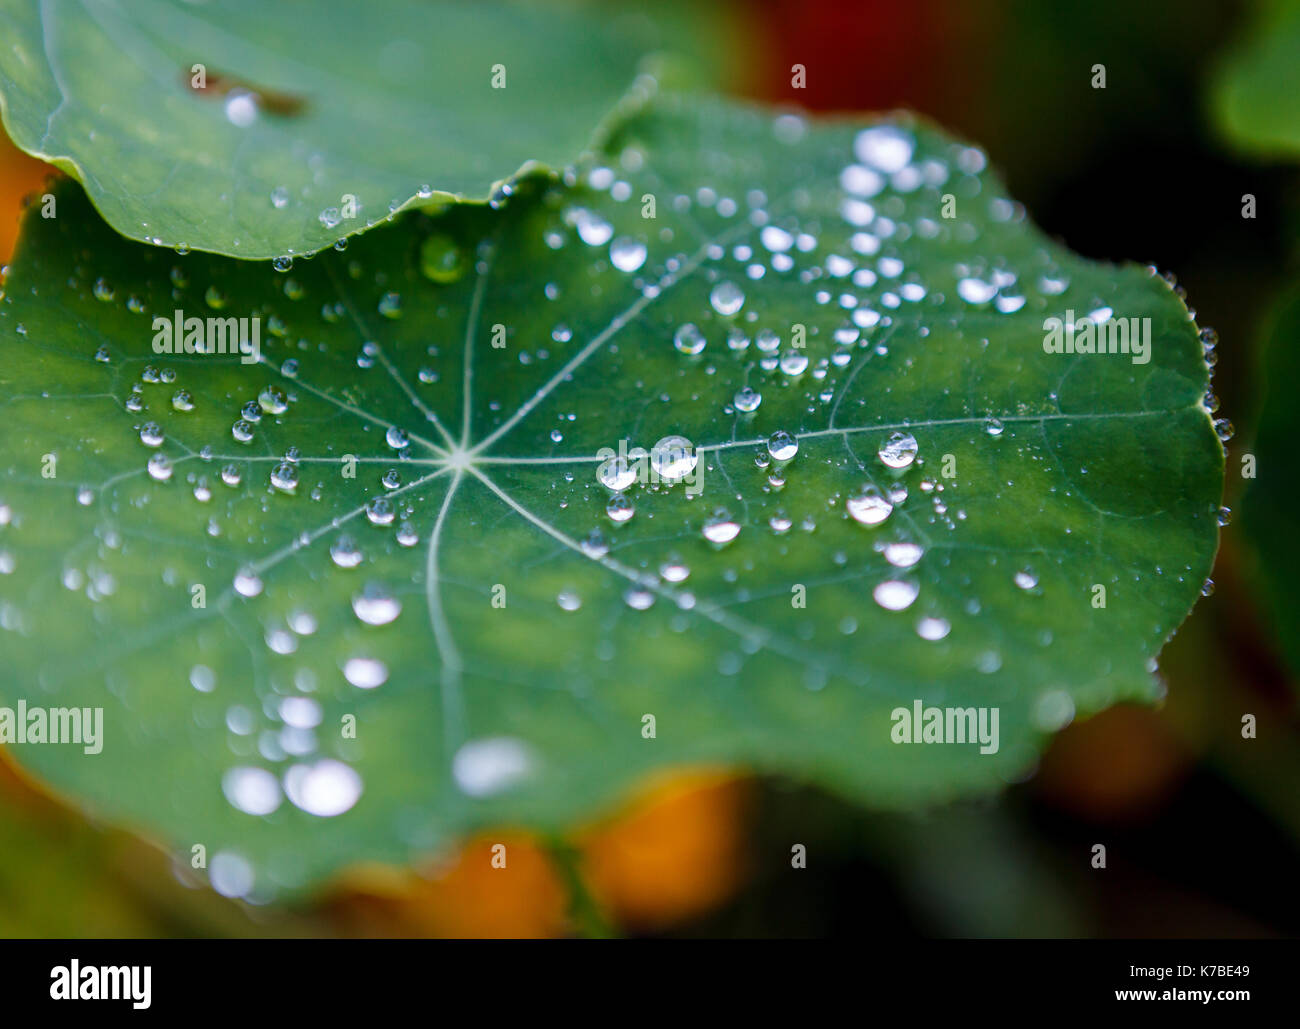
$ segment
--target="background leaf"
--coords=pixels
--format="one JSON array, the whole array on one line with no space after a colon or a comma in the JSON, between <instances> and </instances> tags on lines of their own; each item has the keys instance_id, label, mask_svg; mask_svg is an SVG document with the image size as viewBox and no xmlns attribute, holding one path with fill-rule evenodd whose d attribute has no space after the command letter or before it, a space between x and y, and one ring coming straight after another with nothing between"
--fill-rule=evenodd
<instances>
[{"instance_id":1,"label":"background leaf","mask_svg":"<svg viewBox=\"0 0 1300 1029\"><path fill-rule=\"evenodd\" d=\"M450 197L484 201L496 185L532 162L559 168L575 160L632 84L640 59L664 42L657 24L636 8L615 13L591 5L377 0L363 9L338 0L236 1L209 8L172 0L91 0L71 6L20 0L0 10L0 86L5 128L20 147L78 177L109 224L132 239L250 258L267 258L319 250L387 219L396 210ZM194 66L205 67L206 89L192 89ZM681 8L669 4L667 23L682 25ZM505 69L505 88L492 88L495 66Z\"/></svg>"},{"instance_id":2,"label":"background leaf","mask_svg":"<svg viewBox=\"0 0 1300 1029\"><path fill-rule=\"evenodd\" d=\"M533 177L502 210L469 206L409 219L278 275L261 266L122 243L68 190L56 221L31 215L0 314L4 403L4 624L13 677L0 698L105 706L108 742L97 757L69 747L18 747L20 760L97 810L187 848L205 844L219 890L256 896L303 887L350 861L426 853L480 825L560 826L604 804L649 769L709 760L789 774L884 807L907 806L989 789L1028 771L1047 732L1119 700L1157 698L1152 658L1192 605L1214 556L1223 454L1202 402L1208 379L1195 324L1169 285L1146 270L1084 262L1032 231L974 149L912 122L808 124L796 117L670 97L617 131L609 161L569 188ZM263 366L215 356L155 357L150 316L260 315L266 328ZM598 478L597 452L624 439L646 448L675 432L697 444L704 489L636 484L614 499ZM1043 318L1102 310L1152 320L1151 360L1044 353ZM892 744L891 710L914 702L1000 709L999 751ZM850 514L870 487L893 499L887 518L872 528ZM768 440L782 432L799 442L792 462L773 461ZM740 530L725 547L708 542L724 523ZM340 721L353 714L359 738L339 740ZM42 455L57 455L57 479L41 477ZM193 584L207 586L207 608L191 609ZM357 478L341 475L346 454L359 457Z\"/></svg>"},{"instance_id":3,"label":"background leaf","mask_svg":"<svg viewBox=\"0 0 1300 1029\"><path fill-rule=\"evenodd\" d=\"M1220 130L1236 147L1260 157L1293 159L1300 154L1300 3L1295 0L1266 0L1258 4L1252 26L1222 61L1212 85L1209 105Z\"/></svg>"}]
</instances>

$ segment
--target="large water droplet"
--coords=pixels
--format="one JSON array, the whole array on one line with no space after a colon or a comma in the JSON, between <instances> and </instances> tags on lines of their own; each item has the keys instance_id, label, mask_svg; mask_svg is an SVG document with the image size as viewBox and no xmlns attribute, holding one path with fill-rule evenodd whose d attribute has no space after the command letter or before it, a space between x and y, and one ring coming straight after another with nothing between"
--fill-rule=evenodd
<instances>
[{"instance_id":1,"label":"large water droplet","mask_svg":"<svg viewBox=\"0 0 1300 1029\"><path fill-rule=\"evenodd\" d=\"M873 591L873 598L883 608L893 611L903 610L911 605L915 600L919 592L919 586L915 583L902 580L886 580L875 587Z\"/></svg>"},{"instance_id":2,"label":"large water droplet","mask_svg":"<svg viewBox=\"0 0 1300 1029\"><path fill-rule=\"evenodd\" d=\"M385 587L376 583L367 583L363 588L362 592L353 596L352 605L354 612L361 621L372 626L383 626L391 623L400 615L402 608L400 601Z\"/></svg>"},{"instance_id":3,"label":"large water droplet","mask_svg":"<svg viewBox=\"0 0 1300 1029\"><path fill-rule=\"evenodd\" d=\"M916 439L910 433L900 432L893 432L881 446L878 452L879 459L888 467L894 469L906 468L912 464L918 452L918 445Z\"/></svg>"},{"instance_id":4,"label":"large water droplet","mask_svg":"<svg viewBox=\"0 0 1300 1029\"><path fill-rule=\"evenodd\" d=\"M846 508L852 518L863 525L872 526L882 523L892 511L893 506L874 486L866 486L856 495L846 500Z\"/></svg>"},{"instance_id":5,"label":"large water droplet","mask_svg":"<svg viewBox=\"0 0 1300 1029\"><path fill-rule=\"evenodd\" d=\"M716 285L710 293L710 303L717 313L724 316L730 316L736 314L741 308L745 301L745 293L734 283L727 280Z\"/></svg>"}]
</instances>

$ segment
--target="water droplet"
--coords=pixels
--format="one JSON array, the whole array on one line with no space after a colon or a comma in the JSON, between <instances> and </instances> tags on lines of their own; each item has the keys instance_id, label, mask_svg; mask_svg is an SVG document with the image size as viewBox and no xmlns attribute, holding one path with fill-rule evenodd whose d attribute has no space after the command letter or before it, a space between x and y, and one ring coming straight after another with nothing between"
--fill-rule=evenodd
<instances>
[{"instance_id":1,"label":"water droplet","mask_svg":"<svg viewBox=\"0 0 1300 1029\"><path fill-rule=\"evenodd\" d=\"M147 472L155 481L166 481L170 479L173 473L173 466L171 461L164 453L154 453L147 462Z\"/></svg>"},{"instance_id":2,"label":"water droplet","mask_svg":"<svg viewBox=\"0 0 1300 1029\"><path fill-rule=\"evenodd\" d=\"M368 657L352 657L347 660L343 667L344 678L352 686L363 689L371 689L379 687L387 681L389 673L387 666L382 660Z\"/></svg>"},{"instance_id":3,"label":"water droplet","mask_svg":"<svg viewBox=\"0 0 1300 1029\"><path fill-rule=\"evenodd\" d=\"M602 462L597 468L597 479L608 489L614 492L623 492L637 480L637 471L630 464L626 456L619 455Z\"/></svg>"},{"instance_id":4,"label":"water droplet","mask_svg":"<svg viewBox=\"0 0 1300 1029\"><path fill-rule=\"evenodd\" d=\"M275 271L282 273L288 272L293 266L293 257L286 255L283 255L273 258L272 265Z\"/></svg>"},{"instance_id":5,"label":"water droplet","mask_svg":"<svg viewBox=\"0 0 1300 1029\"><path fill-rule=\"evenodd\" d=\"M382 526L390 525L395 519L395 512L391 502L385 496L377 496L367 502L365 509L366 517L373 525Z\"/></svg>"},{"instance_id":6,"label":"water droplet","mask_svg":"<svg viewBox=\"0 0 1300 1029\"><path fill-rule=\"evenodd\" d=\"M757 410L762 401L762 394L747 385L736 392L733 398L733 402L736 410L742 413L751 413Z\"/></svg>"},{"instance_id":7,"label":"water droplet","mask_svg":"<svg viewBox=\"0 0 1300 1029\"><path fill-rule=\"evenodd\" d=\"M92 288L93 297L103 302L112 302L115 296L115 292L114 287L103 278L97 279Z\"/></svg>"},{"instance_id":8,"label":"water droplet","mask_svg":"<svg viewBox=\"0 0 1300 1029\"><path fill-rule=\"evenodd\" d=\"M876 586L873 590L873 597L879 605L887 610L896 611L904 610L914 602L919 592L919 585L903 580L886 580Z\"/></svg>"},{"instance_id":9,"label":"water droplet","mask_svg":"<svg viewBox=\"0 0 1300 1029\"><path fill-rule=\"evenodd\" d=\"M985 421L984 430L987 435L995 438L1002 435L1005 427L1002 421L996 418L989 418Z\"/></svg>"},{"instance_id":10,"label":"water droplet","mask_svg":"<svg viewBox=\"0 0 1300 1029\"><path fill-rule=\"evenodd\" d=\"M388 625L400 615L402 608L400 601L385 587L376 583L367 583L363 588L362 592L353 596L352 605L354 612L361 621L368 625L375 626Z\"/></svg>"},{"instance_id":11,"label":"water droplet","mask_svg":"<svg viewBox=\"0 0 1300 1029\"><path fill-rule=\"evenodd\" d=\"M578 595L571 591L566 590L560 592L557 596L556 600L559 607L564 611L571 612L579 610L581 606L581 601Z\"/></svg>"},{"instance_id":12,"label":"water droplet","mask_svg":"<svg viewBox=\"0 0 1300 1029\"><path fill-rule=\"evenodd\" d=\"M242 443L248 443L253 439L254 433L254 428L252 423L245 419L239 419L232 426L232 435L235 440Z\"/></svg>"},{"instance_id":13,"label":"water droplet","mask_svg":"<svg viewBox=\"0 0 1300 1029\"><path fill-rule=\"evenodd\" d=\"M888 563L896 567L905 568L915 565L923 555L923 549L919 544L908 542L890 542L883 547L883 554Z\"/></svg>"},{"instance_id":14,"label":"water droplet","mask_svg":"<svg viewBox=\"0 0 1300 1029\"><path fill-rule=\"evenodd\" d=\"M878 456L882 463L892 469L900 469L908 467L913 463L918 451L918 445L916 440L911 434L903 432L894 432L887 438L878 451Z\"/></svg>"},{"instance_id":15,"label":"water droplet","mask_svg":"<svg viewBox=\"0 0 1300 1029\"><path fill-rule=\"evenodd\" d=\"M691 442L683 436L673 435L664 437L657 442L650 452L651 467L660 481L668 483L678 482L688 477L696 468L699 456L694 452Z\"/></svg>"},{"instance_id":16,"label":"water droplet","mask_svg":"<svg viewBox=\"0 0 1300 1029\"><path fill-rule=\"evenodd\" d=\"M258 404L261 410L273 415L278 415L287 410L288 402L284 393L276 387L267 385L258 396Z\"/></svg>"},{"instance_id":17,"label":"water droplet","mask_svg":"<svg viewBox=\"0 0 1300 1029\"><path fill-rule=\"evenodd\" d=\"M221 477L224 484L231 487L235 487L239 486L242 480L242 474L238 466L231 464L227 464L222 468Z\"/></svg>"},{"instance_id":18,"label":"water droplet","mask_svg":"<svg viewBox=\"0 0 1300 1029\"><path fill-rule=\"evenodd\" d=\"M295 465L286 461L275 466L271 473L270 478L271 485L280 490L287 492L294 492L298 483L298 471Z\"/></svg>"},{"instance_id":19,"label":"water droplet","mask_svg":"<svg viewBox=\"0 0 1300 1029\"><path fill-rule=\"evenodd\" d=\"M402 315L402 302L400 294L393 292L389 292L382 297L378 305L378 309L381 314L387 318L392 319L399 319Z\"/></svg>"},{"instance_id":20,"label":"water droplet","mask_svg":"<svg viewBox=\"0 0 1300 1029\"><path fill-rule=\"evenodd\" d=\"M1016 585L1023 590L1030 590L1037 586L1039 581L1037 575L1029 568L1025 568L1016 572L1013 577Z\"/></svg>"},{"instance_id":21,"label":"water droplet","mask_svg":"<svg viewBox=\"0 0 1300 1029\"><path fill-rule=\"evenodd\" d=\"M185 390L179 390L174 395L172 399L172 405L175 410L182 412L188 412L193 410L194 406L193 400L191 394Z\"/></svg>"},{"instance_id":22,"label":"water droplet","mask_svg":"<svg viewBox=\"0 0 1300 1029\"><path fill-rule=\"evenodd\" d=\"M672 583L680 583L689 577L690 571L688 567L679 560L670 560L661 564L659 571L662 578L666 581Z\"/></svg>"},{"instance_id":23,"label":"water droplet","mask_svg":"<svg viewBox=\"0 0 1300 1029\"><path fill-rule=\"evenodd\" d=\"M351 536L342 535L330 546L330 555L335 565L341 568L354 568L361 562L363 554Z\"/></svg>"},{"instance_id":24,"label":"water droplet","mask_svg":"<svg viewBox=\"0 0 1300 1029\"><path fill-rule=\"evenodd\" d=\"M729 317L737 313L745 303L745 293L734 283L727 280L716 285L712 290L710 296L710 302L715 311L720 315Z\"/></svg>"},{"instance_id":25,"label":"water droplet","mask_svg":"<svg viewBox=\"0 0 1300 1029\"><path fill-rule=\"evenodd\" d=\"M420 251L420 268L427 279L439 284L447 284L455 282L463 277L468 263L464 254L455 240L451 236L441 233L436 233L423 240Z\"/></svg>"},{"instance_id":26,"label":"water droplet","mask_svg":"<svg viewBox=\"0 0 1300 1029\"><path fill-rule=\"evenodd\" d=\"M262 768L242 766L229 769L222 778L222 787L227 800L237 809L247 814L259 816L271 814L280 806L282 798L279 783L274 775Z\"/></svg>"},{"instance_id":27,"label":"water droplet","mask_svg":"<svg viewBox=\"0 0 1300 1029\"><path fill-rule=\"evenodd\" d=\"M634 272L641 268L647 257L647 249L644 243L630 237L622 236L614 240L610 247L610 253L611 261L617 269L626 273Z\"/></svg>"},{"instance_id":28,"label":"water droplet","mask_svg":"<svg viewBox=\"0 0 1300 1029\"><path fill-rule=\"evenodd\" d=\"M164 434L162 429L156 422L148 422L143 425L140 430L140 439L146 446L153 447L161 446L164 441Z\"/></svg>"},{"instance_id":29,"label":"water droplet","mask_svg":"<svg viewBox=\"0 0 1300 1029\"><path fill-rule=\"evenodd\" d=\"M933 641L941 640L949 634L951 626L946 620L938 617L926 616L917 623L916 632L923 639Z\"/></svg>"},{"instance_id":30,"label":"water droplet","mask_svg":"<svg viewBox=\"0 0 1300 1029\"><path fill-rule=\"evenodd\" d=\"M914 148L913 140L906 132L894 126L883 125L861 130L854 139L853 149L856 157L863 164L888 174L900 171L910 162Z\"/></svg>"},{"instance_id":31,"label":"water droplet","mask_svg":"<svg viewBox=\"0 0 1300 1029\"><path fill-rule=\"evenodd\" d=\"M737 539L742 527L723 509L719 509L703 524L702 533L706 540L721 547Z\"/></svg>"},{"instance_id":32,"label":"water droplet","mask_svg":"<svg viewBox=\"0 0 1300 1029\"><path fill-rule=\"evenodd\" d=\"M233 581L233 587L238 594L246 598L252 598L260 595L263 589L263 581L252 568L245 567L238 572Z\"/></svg>"},{"instance_id":33,"label":"water droplet","mask_svg":"<svg viewBox=\"0 0 1300 1029\"><path fill-rule=\"evenodd\" d=\"M583 242L590 246L602 246L609 242L613 233L613 228L611 224L598 214L584 208L578 208L570 212L570 220L577 230L579 236Z\"/></svg>"},{"instance_id":34,"label":"water droplet","mask_svg":"<svg viewBox=\"0 0 1300 1029\"><path fill-rule=\"evenodd\" d=\"M285 186L278 186L271 192L270 197L271 202L274 208L279 209L283 209L288 205L290 198L290 192Z\"/></svg>"},{"instance_id":35,"label":"water droplet","mask_svg":"<svg viewBox=\"0 0 1300 1029\"><path fill-rule=\"evenodd\" d=\"M284 791L294 805L307 813L323 817L333 817L348 811L356 804L362 793L362 780L355 770L342 762L327 758L312 764L297 764L290 767L284 775Z\"/></svg>"},{"instance_id":36,"label":"water droplet","mask_svg":"<svg viewBox=\"0 0 1300 1029\"><path fill-rule=\"evenodd\" d=\"M799 444L797 438L788 432L782 430L771 434L767 444L767 450L773 460L782 461L790 461L798 454Z\"/></svg>"},{"instance_id":37,"label":"water droplet","mask_svg":"<svg viewBox=\"0 0 1300 1029\"><path fill-rule=\"evenodd\" d=\"M882 523L891 513L893 506L874 486L866 486L855 496L849 498L846 502L847 511L853 519L863 525L872 526Z\"/></svg>"},{"instance_id":38,"label":"water droplet","mask_svg":"<svg viewBox=\"0 0 1300 1029\"><path fill-rule=\"evenodd\" d=\"M780 357L780 368L783 373L789 376L795 376L803 374L808 367L809 361L806 355L798 351L788 351Z\"/></svg>"},{"instance_id":39,"label":"water droplet","mask_svg":"<svg viewBox=\"0 0 1300 1029\"><path fill-rule=\"evenodd\" d=\"M246 128L253 124L257 119L259 111L256 95L246 90L239 89L231 91L225 102L224 111L227 120L233 125L240 128Z\"/></svg>"},{"instance_id":40,"label":"water droplet","mask_svg":"<svg viewBox=\"0 0 1300 1029\"><path fill-rule=\"evenodd\" d=\"M679 352L692 356L698 355L705 348L706 340L703 334L694 323L685 323L678 328L674 335L674 345Z\"/></svg>"},{"instance_id":41,"label":"water droplet","mask_svg":"<svg viewBox=\"0 0 1300 1029\"><path fill-rule=\"evenodd\" d=\"M619 492L612 495L606 507L606 512L611 521L620 524L631 519L635 513L635 506L625 493Z\"/></svg>"}]
</instances>

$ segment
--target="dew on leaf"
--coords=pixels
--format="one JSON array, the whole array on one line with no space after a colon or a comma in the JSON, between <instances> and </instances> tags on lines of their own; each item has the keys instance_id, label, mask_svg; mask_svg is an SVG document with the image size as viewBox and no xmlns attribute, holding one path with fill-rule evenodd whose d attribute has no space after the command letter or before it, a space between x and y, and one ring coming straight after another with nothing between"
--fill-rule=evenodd
<instances>
[{"instance_id":1,"label":"dew on leaf","mask_svg":"<svg viewBox=\"0 0 1300 1029\"><path fill-rule=\"evenodd\" d=\"M910 433L900 432L894 432L885 441L878 450L878 457L883 464L892 469L902 469L911 465L918 453L918 445L916 439Z\"/></svg>"},{"instance_id":2,"label":"dew on leaf","mask_svg":"<svg viewBox=\"0 0 1300 1029\"><path fill-rule=\"evenodd\" d=\"M383 626L391 623L401 614L402 604L387 587L372 582L366 584L360 592L352 597L352 606L355 614L363 623L373 626Z\"/></svg>"}]
</instances>

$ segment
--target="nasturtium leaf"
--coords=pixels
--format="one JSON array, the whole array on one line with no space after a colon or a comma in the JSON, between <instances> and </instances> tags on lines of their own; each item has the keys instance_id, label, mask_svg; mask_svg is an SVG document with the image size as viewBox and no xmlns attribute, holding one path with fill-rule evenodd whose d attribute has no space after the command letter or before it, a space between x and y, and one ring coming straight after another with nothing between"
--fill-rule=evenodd
<instances>
[{"instance_id":1,"label":"nasturtium leaf","mask_svg":"<svg viewBox=\"0 0 1300 1029\"><path fill-rule=\"evenodd\" d=\"M1219 129L1227 139L1242 150L1260 157L1294 159L1300 155L1300 0L1269 0L1259 5L1249 30L1234 44L1217 69L1210 89L1209 106Z\"/></svg>"},{"instance_id":2,"label":"nasturtium leaf","mask_svg":"<svg viewBox=\"0 0 1300 1029\"><path fill-rule=\"evenodd\" d=\"M349 861L423 855L479 825L564 826L613 802L633 779L666 765L725 763L815 782L864 802L897 808L990 790L1031 771L1039 746L1060 725L1119 701L1156 699L1155 655L1195 602L1215 552L1224 456L1203 402L1208 378L1195 323L1167 282L1147 269L1084 262L1034 230L974 149L913 121L807 123L799 117L668 95L616 131L605 157L567 182L532 176L501 209L460 205L433 217L421 213L278 274L265 266L123 243L68 189L54 221L30 214L0 312L4 703L104 707L103 753L56 745L16 747L19 760L100 814L162 837L182 855L202 843L218 889L257 897L305 887ZM218 354L155 355L152 318L260 317L260 364ZM1150 320L1147 355L1046 353L1044 320L1107 316ZM894 710L919 705L997 711L996 743L894 743Z\"/></svg>"},{"instance_id":3,"label":"nasturtium leaf","mask_svg":"<svg viewBox=\"0 0 1300 1029\"><path fill-rule=\"evenodd\" d=\"M123 235L157 244L262 259L316 251L386 220L392 211L454 197L485 201L499 184L534 162L560 168L575 160L622 101L633 104L638 63L663 43L659 28L642 13L551 3L370 0L363 6L341 0L238 0L208 7L176 0L90 0L72 5L16 0L0 9L0 100L6 130L20 147L79 178L102 215Z\"/></svg>"},{"instance_id":4,"label":"nasturtium leaf","mask_svg":"<svg viewBox=\"0 0 1300 1029\"><path fill-rule=\"evenodd\" d=\"M1240 524L1254 561L1251 571L1261 585L1268 622L1295 675L1300 676L1300 641L1295 630L1300 609L1300 542L1295 534L1296 513L1300 493L1293 475L1288 473L1300 424L1300 417L1289 391L1300 375L1300 353L1295 344L1300 327L1300 292L1292 291L1281 299L1268 320L1263 343L1264 395L1252 448L1241 454L1233 473L1244 476L1246 488L1242 498Z\"/></svg>"}]
</instances>

